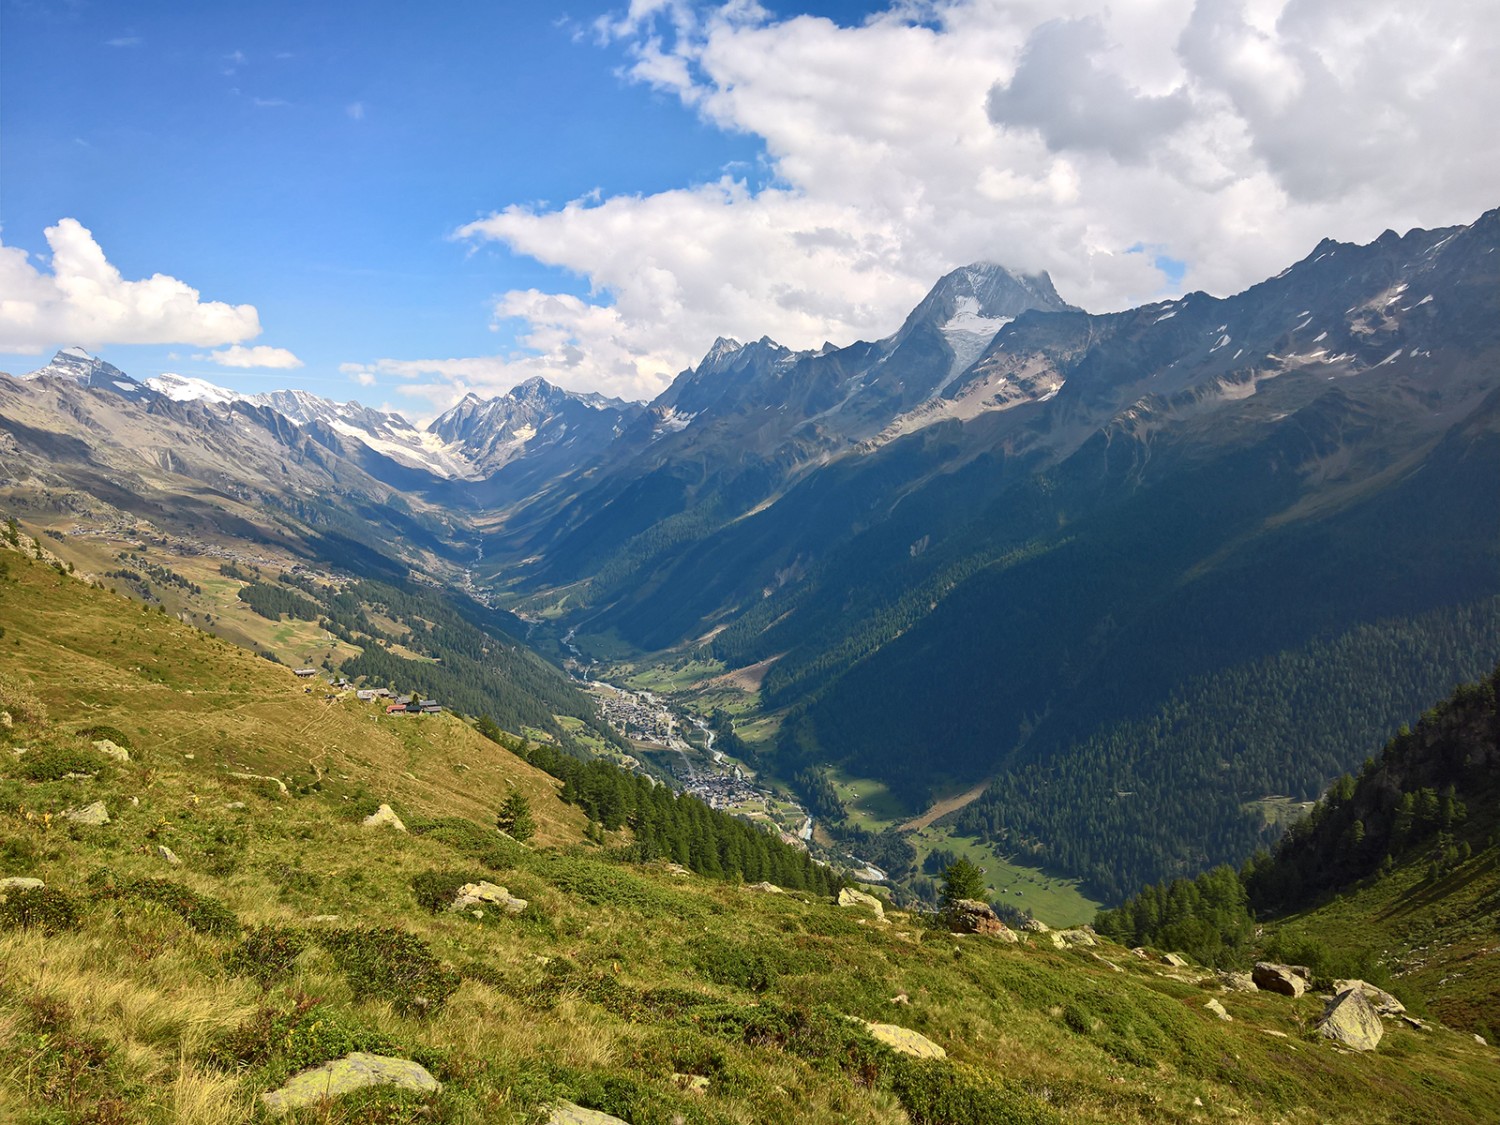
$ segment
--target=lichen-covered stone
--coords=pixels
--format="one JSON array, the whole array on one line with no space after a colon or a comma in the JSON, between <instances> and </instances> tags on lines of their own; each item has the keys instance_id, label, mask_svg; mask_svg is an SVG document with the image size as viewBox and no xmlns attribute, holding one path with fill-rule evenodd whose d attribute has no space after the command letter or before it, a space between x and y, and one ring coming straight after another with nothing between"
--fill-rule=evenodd
<instances>
[{"instance_id":1,"label":"lichen-covered stone","mask_svg":"<svg viewBox=\"0 0 1500 1125\"><path fill-rule=\"evenodd\" d=\"M1363 980L1352 979L1334 981L1333 992L1337 995L1352 988L1361 991L1379 1015L1386 1016L1398 1016L1404 1014L1406 1010L1404 1004L1393 995Z\"/></svg>"},{"instance_id":2,"label":"lichen-covered stone","mask_svg":"<svg viewBox=\"0 0 1500 1125\"><path fill-rule=\"evenodd\" d=\"M457 912L475 907L480 904L494 905L507 914L518 914L525 910L528 904L527 900L511 895L507 888L485 881L474 883L467 883L459 888L449 910Z\"/></svg>"},{"instance_id":3,"label":"lichen-covered stone","mask_svg":"<svg viewBox=\"0 0 1500 1125\"><path fill-rule=\"evenodd\" d=\"M270 1112L281 1113L311 1105L368 1087L387 1085L418 1092L432 1092L440 1089L440 1084L422 1065L408 1060L359 1052L354 1052L344 1057L298 1073L279 1089L262 1095L262 1102Z\"/></svg>"},{"instance_id":4,"label":"lichen-covered stone","mask_svg":"<svg viewBox=\"0 0 1500 1125\"><path fill-rule=\"evenodd\" d=\"M407 829L404 823L394 811L389 804L381 804L376 812L364 818L362 825L366 828L373 828L388 827L394 830L405 833Z\"/></svg>"},{"instance_id":5,"label":"lichen-covered stone","mask_svg":"<svg viewBox=\"0 0 1500 1125\"><path fill-rule=\"evenodd\" d=\"M1356 1051L1375 1050L1385 1032L1378 1014L1363 992L1356 988L1350 988L1337 994L1328 1004L1318 1024L1318 1033Z\"/></svg>"},{"instance_id":6,"label":"lichen-covered stone","mask_svg":"<svg viewBox=\"0 0 1500 1125\"><path fill-rule=\"evenodd\" d=\"M1217 999L1211 998L1205 1002L1205 1008L1216 1016L1221 1020L1227 1022L1232 1021L1233 1018L1224 1007Z\"/></svg>"},{"instance_id":7,"label":"lichen-covered stone","mask_svg":"<svg viewBox=\"0 0 1500 1125\"><path fill-rule=\"evenodd\" d=\"M93 742L94 749L120 763L127 763L131 760L127 749L108 739L101 739Z\"/></svg>"},{"instance_id":8,"label":"lichen-covered stone","mask_svg":"<svg viewBox=\"0 0 1500 1125\"><path fill-rule=\"evenodd\" d=\"M919 1033L897 1025L865 1022L861 1020L873 1038L897 1051L914 1057L928 1059L946 1059L946 1052L944 1048Z\"/></svg>"},{"instance_id":9,"label":"lichen-covered stone","mask_svg":"<svg viewBox=\"0 0 1500 1125\"><path fill-rule=\"evenodd\" d=\"M63 817L73 823L86 826L101 826L111 821L104 802L99 800L84 806L67 810L63 813Z\"/></svg>"},{"instance_id":10,"label":"lichen-covered stone","mask_svg":"<svg viewBox=\"0 0 1500 1125\"><path fill-rule=\"evenodd\" d=\"M629 1123L611 1115L579 1106L571 1102L562 1102L553 1105L545 1125L629 1125Z\"/></svg>"},{"instance_id":11,"label":"lichen-covered stone","mask_svg":"<svg viewBox=\"0 0 1500 1125\"><path fill-rule=\"evenodd\" d=\"M841 889L838 896L837 904L841 907L865 907L871 909L878 919L884 920L884 910L880 900L869 894L845 887Z\"/></svg>"},{"instance_id":12,"label":"lichen-covered stone","mask_svg":"<svg viewBox=\"0 0 1500 1125\"><path fill-rule=\"evenodd\" d=\"M1256 962L1251 977L1259 989L1295 998L1302 996L1306 989L1307 983L1302 976L1294 971L1294 967L1270 962Z\"/></svg>"}]
</instances>

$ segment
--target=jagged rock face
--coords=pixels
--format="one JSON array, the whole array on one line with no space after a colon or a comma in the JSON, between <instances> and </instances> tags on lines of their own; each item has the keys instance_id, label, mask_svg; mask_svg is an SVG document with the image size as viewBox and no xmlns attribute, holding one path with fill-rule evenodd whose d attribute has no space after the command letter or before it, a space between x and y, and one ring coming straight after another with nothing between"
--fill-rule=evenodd
<instances>
[{"instance_id":1,"label":"jagged rock face","mask_svg":"<svg viewBox=\"0 0 1500 1125\"><path fill-rule=\"evenodd\" d=\"M84 348L68 347L59 351L47 365L29 373L15 377L22 381L32 381L40 379L53 379L70 382L82 387L106 390L133 400L148 398L152 392L115 366L89 354Z\"/></svg>"},{"instance_id":2,"label":"jagged rock face","mask_svg":"<svg viewBox=\"0 0 1500 1125\"><path fill-rule=\"evenodd\" d=\"M427 431L462 454L478 476L490 477L515 460L536 456L540 450L567 448L572 457L554 466L556 472L566 472L604 449L642 408L638 405L596 394L578 394L561 389L538 377L525 381L506 394L485 400L472 393L431 423Z\"/></svg>"},{"instance_id":3,"label":"jagged rock face","mask_svg":"<svg viewBox=\"0 0 1500 1125\"><path fill-rule=\"evenodd\" d=\"M1367 1051L1376 1049L1385 1031L1378 1014L1362 990L1355 986L1338 993L1329 1002L1318 1024L1319 1034L1354 1050Z\"/></svg>"}]
</instances>

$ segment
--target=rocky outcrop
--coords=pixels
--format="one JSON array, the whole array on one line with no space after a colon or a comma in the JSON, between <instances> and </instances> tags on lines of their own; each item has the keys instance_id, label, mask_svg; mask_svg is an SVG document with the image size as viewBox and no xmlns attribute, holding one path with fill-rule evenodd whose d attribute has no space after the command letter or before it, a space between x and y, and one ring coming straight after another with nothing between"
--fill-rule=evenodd
<instances>
[{"instance_id":1,"label":"rocky outcrop","mask_svg":"<svg viewBox=\"0 0 1500 1125\"><path fill-rule=\"evenodd\" d=\"M1333 988L1335 996L1351 989L1360 991L1379 1015L1392 1017L1404 1014L1406 1010L1404 1004L1393 995L1363 980L1335 980Z\"/></svg>"},{"instance_id":2,"label":"rocky outcrop","mask_svg":"<svg viewBox=\"0 0 1500 1125\"><path fill-rule=\"evenodd\" d=\"M1306 969L1300 973L1295 970L1302 968L1267 962L1256 962L1252 974L1253 982L1259 989L1295 998L1304 994L1308 983L1304 976Z\"/></svg>"},{"instance_id":3,"label":"rocky outcrop","mask_svg":"<svg viewBox=\"0 0 1500 1125\"><path fill-rule=\"evenodd\" d=\"M262 1104L272 1113L284 1113L299 1108L315 1105L323 1101L367 1087L388 1085L421 1093L440 1090L440 1084L422 1065L408 1060L359 1052L354 1052L344 1057L295 1074L282 1088L261 1095Z\"/></svg>"},{"instance_id":4,"label":"rocky outcrop","mask_svg":"<svg viewBox=\"0 0 1500 1125\"><path fill-rule=\"evenodd\" d=\"M366 817L362 822L363 827L368 828L388 827L392 829L403 833L407 831L405 824L394 811L389 804L381 804L376 812Z\"/></svg>"},{"instance_id":5,"label":"rocky outcrop","mask_svg":"<svg viewBox=\"0 0 1500 1125\"><path fill-rule=\"evenodd\" d=\"M1162 953L1161 960L1162 963L1174 968L1185 968L1191 963L1182 955L1174 952Z\"/></svg>"},{"instance_id":6,"label":"rocky outcrop","mask_svg":"<svg viewBox=\"0 0 1500 1125\"><path fill-rule=\"evenodd\" d=\"M844 908L855 907L866 907L873 911L877 919L884 920L884 913L883 906L880 900L869 894L846 887L841 889L838 896L837 905Z\"/></svg>"},{"instance_id":7,"label":"rocky outcrop","mask_svg":"<svg viewBox=\"0 0 1500 1125\"><path fill-rule=\"evenodd\" d=\"M1384 1033L1383 1025L1374 1007L1359 988L1351 987L1338 993L1329 1002L1317 1026L1318 1033L1355 1051L1368 1051L1376 1049Z\"/></svg>"},{"instance_id":8,"label":"rocky outcrop","mask_svg":"<svg viewBox=\"0 0 1500 1125\"><path fill-rule=\"evenodd\" d=\"M749 885L749 889L762 893L771 894L785 894L784 889L770 882L763 881Z\"/></svg>"},{"instance_id":9,"label":"rocky outcrop","mask_svg":"<svg viewBox=\"0 0 1500 1125\"><path fill-rule=\"evenodd\" d=\"M481 909L485 905L497 907L502 912L508 914L520 914L528 904L527 900L511 895L507 888L485 881L474 883L467 883L460 887L448 909L455 912L467 910Z\"/></svg>"},{"instance_id":10,"label":"rocky outcrop","mask_svg":"<svg viewBox=\"0 0 1500 1125\"><path fill-rule=\"evenodd\" d=\"M949 907L948 922L951 932L995 936L1012 943L1017 942L1018 938L1000 919L989 905L979 900L961 899L956 901Z\"/></svg>"},{"instance_id":11,"label":"rocky outcrop","mask_svg":"<svg viewBox=\"0 0 1500 1125\"><path fill-rule=\"evenodd\" d=\"M1020 931L1030 933L1046 933L1050 932L1050 927L1036 918L1028 918L1016 926Z\"/></svg>"}]
</instances>

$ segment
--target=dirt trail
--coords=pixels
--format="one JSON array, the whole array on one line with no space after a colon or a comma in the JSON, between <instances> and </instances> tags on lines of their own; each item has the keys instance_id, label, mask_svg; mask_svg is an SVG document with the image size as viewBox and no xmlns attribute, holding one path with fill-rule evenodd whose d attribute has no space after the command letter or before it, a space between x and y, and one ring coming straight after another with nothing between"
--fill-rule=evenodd
<instances>
[{"instance_id":1,"label":"dirt trail","mask_svg":"<svg viewBox=\"0 0 1500 1125\"><path fill-rule=\"evenodd\" d=\"M928 827L941 817L964 807L982 795L990 782L986 779L967 791L935 803L924 813L901 824L898 831L916 831Z\"/></svg>"}]
</instances>

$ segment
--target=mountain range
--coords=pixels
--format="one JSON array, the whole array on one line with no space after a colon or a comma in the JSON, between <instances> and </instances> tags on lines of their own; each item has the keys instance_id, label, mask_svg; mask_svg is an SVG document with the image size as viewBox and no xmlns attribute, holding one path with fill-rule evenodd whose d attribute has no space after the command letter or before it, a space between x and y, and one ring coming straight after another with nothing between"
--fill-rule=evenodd
<instances>
[{"instance_id":1,"label":"mountain range","mask_svg":"<svg viewBox=\"0 0 1500 1125\"><path fill-rule=\"evenodd\" d=\"M306 558L346 562L338 545L356 541L393 567L498 599L532 620L538 642L569 630L582 650L693 653L725 670L756 669L755 709L770 722L762 759L781 777L814 779L828 767L880 781L914 810L942 794L968 789L972 803L950 814L979 837L1088 879L1103 897L1119 897L1144 881L1243 856L1274 833L1267 798L1308 799L1451 683L1483 674L1500 654L1500 211L1467 226L1385 235L1363 247L1326 240L1275 277L1225 299L1198 293L1101 316L1067 305L1046 278L979 263L947 274L889 337L807 350L723 338L648 405L569 393L537 379L487 402L471 394L423 430L392 414L291 391L246 397L173 375L138 382L72 348L22 380L0 380L0 470L8 487L278 539ZM1305 745L1286 745L1289 698L1315 718Z\"/></svg>"}]
</instances>

